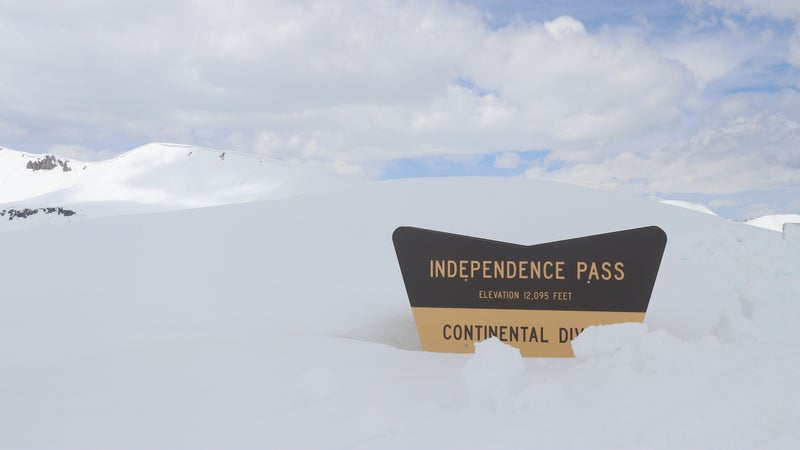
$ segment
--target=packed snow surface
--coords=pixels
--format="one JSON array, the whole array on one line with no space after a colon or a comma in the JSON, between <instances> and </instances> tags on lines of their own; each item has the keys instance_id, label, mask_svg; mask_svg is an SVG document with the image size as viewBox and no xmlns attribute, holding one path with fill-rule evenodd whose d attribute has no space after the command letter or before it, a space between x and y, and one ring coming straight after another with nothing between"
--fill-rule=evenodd
<instances>
[{"instance_id":1,"label":"packed snow surface","mask_svg":"<svg viewBox=\"0 0 800 450\"><path fill-rule=\"evenodd\" d=\"M0 449L281 449L544 448L673 449L677 448L784 449L800 447L800 341L795 327L800 313L800 239L647 200L563 185L514 179L433 179L377 182L348 190L289 199L164 213L109 217L1 233L3 292L0 296ZM422 352L390 238L394 229L402 224L522 244L533 244L650 225L664 228L669 239L645 323L588 328L575 342L576 359L521 358L516 350L494 339L480 343L474 356Z\"/></svg>"},{"instance_id":2,"label":"packed snow surface","mask_svg":"<svg viewBox=\"0 0 800 450\"><path fill-rule=\"evenodd\" d=\"M800 224L800 214L781 214L777 215L770 215L761 217L748 221L747 223L758 227L765 228L770 230L782 232L787 224L791 225L796 224Z\"/></svg>"}]
</instances>

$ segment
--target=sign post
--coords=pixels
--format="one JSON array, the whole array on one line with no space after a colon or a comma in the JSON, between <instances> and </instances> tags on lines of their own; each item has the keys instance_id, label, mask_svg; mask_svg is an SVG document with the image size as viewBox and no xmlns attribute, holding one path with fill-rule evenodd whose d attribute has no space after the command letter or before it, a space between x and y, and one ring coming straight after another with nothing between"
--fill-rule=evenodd
<instances>
[{"instance_id":1,"label":"sign post","mask_svg":"<svg viewBox=\"0 0 800 450\"><path fill-rule=\"evenodd\" d=\"M427 351L465 353L474 351L473 344L493 336L519 349L524 356L574 357L570 343L586 326L643 321L666 244L666 233L656 226L635 229L529 246L501 242L412 227L398 227L393 234L393 242L423 348Z\"/></svg>"}]
</instances>

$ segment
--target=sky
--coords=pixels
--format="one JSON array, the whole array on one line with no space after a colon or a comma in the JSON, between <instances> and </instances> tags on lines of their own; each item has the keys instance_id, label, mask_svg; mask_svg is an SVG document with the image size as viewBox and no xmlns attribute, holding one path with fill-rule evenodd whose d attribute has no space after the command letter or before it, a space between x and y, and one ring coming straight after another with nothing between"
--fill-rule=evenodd
<instances>
[{"instance_id":1,"label":"sky","mask_svg":"<svg viewBox=\"0 0 800 450\"><path fill-rule=\"evenodd\" d=\"M728 217L752 217L773 213L800 213L800 2L771 0L595 1L316 1L275 2L260 0L140 2L87 0L65 2L0 0L0 146L36 153L48 152L83 160L101 160L150 142L172 142L258 154L288 161L322 163L343 172L378 178L466 175L518 176L572 183L640 195L700 202Z\"/></svg>"}]
</instances>

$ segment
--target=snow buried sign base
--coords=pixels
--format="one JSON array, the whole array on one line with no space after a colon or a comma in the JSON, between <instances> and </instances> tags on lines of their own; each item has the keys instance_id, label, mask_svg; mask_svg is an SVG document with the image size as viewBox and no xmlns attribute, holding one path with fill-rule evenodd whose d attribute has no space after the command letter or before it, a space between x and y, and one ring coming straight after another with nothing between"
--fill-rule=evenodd
<instances>
[{"instance_id":1,"label":"snow buried sign base","mask_svg":"<svg viewBox=\"0 0 800 450\"><path fill-rule=\"evenodd\" d=\"M411 227L398 227L393 234L394 246L422 345L424 351L468 353L475 351L473 344L493 336L519 349L524 356L573 357L571 342L586 326L643 321L661 262L667 238L662 229L653 226L528 246Z\"/></svg>"}]
</instances>

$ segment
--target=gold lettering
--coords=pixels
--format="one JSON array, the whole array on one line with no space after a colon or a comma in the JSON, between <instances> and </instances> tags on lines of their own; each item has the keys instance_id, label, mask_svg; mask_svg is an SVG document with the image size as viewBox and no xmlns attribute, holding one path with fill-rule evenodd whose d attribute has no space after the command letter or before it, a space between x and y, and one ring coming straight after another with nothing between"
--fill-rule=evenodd
<instances>
[{"instance_id":1,"label":"gold lettering","mask_svg":"<svg viewBox=\"0 0 800 450\"><path fill-rule=\"evenodd\" d=\"M564 280L565 278L563 271L565 262L563 261L558 261L556 264L556 279L560 280Z\"/></svg>"},{"instance_id":2,"label":"gold lettering","mask_svg":"<svg viewBox=\"0 0 800 450\"><path fill-rule=\"evenodd\" d=\"M554 265L552 261L545 261L543 265L543 270L544 278L548 280L552 279L553 277L552 269ZM549 266L549 271L548 269Z\"/></svg>"},{"instance_id":3,"label":"gold lettering","mask_svg":"<svg viewBox=\"0 0 800 450\"><path fill-rule=\"evenodd\" d=\"M611 263L609 262L603 262L601 266L602 266L602 270L603 274L602 274L601 278L606 281L610 280L612 278L611 267Z\"/></svg>"},{"instance_id":4,"label":"gold lettering","mask_svg":"<svg viewBox=\"0 0 800 450\"><path fill-rule=\"evenodd\" d=\"M505 278L505 263L502 261L494 261L494 278Z\"/></svg>"},{"instance_id":5,"label":"gold lettering","mask_svg":"<svg viewBox=\"0 0 800 450\"><path fill-rule=\"evenodd\" d=\"M477 271L478 272L479 271L481 267L481 263L479 261L475 260L471 260L470 263L470 278L474 278Z\"/></svg>"},{"instance_id":6,"label":"gold lettering","mask_svg":"<svg viewBox=\"0 0 800 450\"><path fill-rule=\"evenodd\" d=\"M615 279L619 281L623 280L625 277L624 268L624 264L621 262L616 262L614 266L616 273L614 276Z\"/></svg>"},{"instance_id":7,"label":"gold lettering","mask_svg":"<svg viewBox=\"0 0 800 450\"><path fill-rule=\"evenodd\" d=\"M540 279L541 279L541 261L532 261L531 264L531 278Z\"/></svg>"},{"instance_id":8,"label":"gold lettering","mask_svg":"<svg viewBox=\"0 0 800 450\"><path fill-rule=\"evenodd\" d=\"M529 265L529 261L519 261L519 273L518 278L523 279L527 277L527 269Z\"/></svg>"},{"instance_id":9,"label":"gold lettering","mask_svg":"<svg viewBox=\"0 0 800 450\"><path fill-rule=\"evenodd\" d=\"M458 278L469 279L479 277L486 279L515 279L566 280L565 270L566 262L562 260L546 260L542 261L530 260L483 260L463 259L459 260L447 259L430 259L428 270L430 278ZM602 261L576 261L576 272L577 280L615 280L620 281L625 279L624 263L620 262Z\"/></svg>"},{"instance_id":10,"label":"gold lettering","mask_svg":"<svg viewBox=\"0 0 800 450\"><path fill-rule=\"evenodd\" d=\"M516 278L518 272L516 262L512 261L506 261L506 274L507 278L511 279Z\"/></svg>"},{"instance_id":11,"label":"gold lettering","mask_svg":"<svg viewBox=\"0 0 800 450\"><path fill-rule=\"evenodd\" d=\"M599 280L599 274L596 262L592 262L589 269L589 277L587 277L591 280L592 279Z\"/></svg>"},{"instance_id":12,"label":"gold lettering","mask_svg":"<svg viewBox=\"0 0 800 450\"><path fill-rule=\"evenodd\" d=\"M577 264L577 280L581 280L583 274L587 271L588 267L587 263L582 261L578 261Z\"/></svg>"},{"instance_id":13,"label":"gold lettering","mask_svg":"<svg viewBox=\"0 0 800 450\"><path fill-rule=\"evenodd\" d=\"M458 264L453 260L447 260L447 277L450 278L454 278L457 276Z\"/></svg>"},{"instance_id":14,"label":"gold lettering","mask_svg":"<svg viewBox=\"0 0 800 450\"><path fill-rule=\"evenodd\" d=\"M436 260L434 266L434 276L437 277L446 277L445 262L445 260Z\"/></svg>"}]
</instances>

